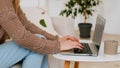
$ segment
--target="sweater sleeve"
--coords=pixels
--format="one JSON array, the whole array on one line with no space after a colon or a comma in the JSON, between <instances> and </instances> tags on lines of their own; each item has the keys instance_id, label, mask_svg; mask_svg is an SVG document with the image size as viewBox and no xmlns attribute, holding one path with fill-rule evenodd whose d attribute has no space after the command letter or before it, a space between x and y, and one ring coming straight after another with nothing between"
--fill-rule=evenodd
<instances>
[{"instance_id":1,"label":"sweater sleeve","mask_svg":"<svg viewBox=\"0 0 120 68\"><path fill-rule=\"evenodd\" d=\"M47 39L54 40L58 39L58 38L57 34L56 36L51 35L53 34L48 33L45 31L36 26L28 20L20 7L19 8L18 13L18 17L19 19L23 24L27 30L31 31L33 33L41 34L45 36Z\"/></svg>"},{"instance_id":2,"label":"sweater sleeve","mask_svg":"<svg viewBox=\"0 0 120 68\"><path fill-rule=\"evenodd\" d=\"M18 18L17 15L16 15L14 10L13 7L11 8L7 8L0 10L0 24L2 27L8 34L13 40L21 46L25 48L27 48L33 51L44 54L51 54L59 52L60 48L60 44L58 40L49 40L40 38L31 33L30 31L26 30L26 29Z\"/></svg>"}]
</instances>

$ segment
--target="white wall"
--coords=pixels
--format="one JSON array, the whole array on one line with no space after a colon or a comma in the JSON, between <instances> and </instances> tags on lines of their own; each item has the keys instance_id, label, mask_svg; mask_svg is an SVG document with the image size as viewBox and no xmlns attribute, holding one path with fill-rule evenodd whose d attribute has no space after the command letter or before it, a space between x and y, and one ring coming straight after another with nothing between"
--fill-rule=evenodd
<instances>
[{"instance_id":1,"label":"white wall","mask_svg":"<svg viewBox=\"0 0 120 68\"><path fill-rule=\"evenodd\" d=\"M104 15L107 21L106 23L106 27L105 31L109 33L116 34L120 34L120 29L119 31L120 27L120 0L103 0L104 6Z\"/></svg>"},{"instance_id":2,"label":"white wall","mask_svg":"<svg viewBox=\"0 0 120 68\"><path fill-rule=\"evenodd\" d=\"M62 8L64 8L64 3L68 0L48 0L48 4L49 14L51 16L59 16L59 14Z\"/></svg>"},{"instance_id":3,"label":"white wall","mask_svg":"<svg viewBox=\"0 0 120 68\"><path fill-rule=\"evenodd\" d=\"M22 7L38 7L39 5L39 0L19 0L22 2L20 2Z\"/></svg>"},{"instance_id":4,"label":"white wall","mask_svg":"<svg viewBox=\"0 0 120 68\"><path fill-rule=\"evenodd\" d=\"M42 8L47 11L48 7L47 9L47 0L20 0L21 2L20 3L22 7L35 7Z\"/></svg>"},{"instance_id":5,"label":"white wall","mask_svg":"<svg viewBox=\"0 0 120 68\"><path fill-rule=\"evenodd\" d=\"M119 21L120 22L119 16L120 17L119 13L120 11L120 6L119 8L120 4L119 5L120 1L120 0L102 0L103 2L104 3L97 8L98 12L95 13L97 14L98 13L104 16L106 20L106 24L105 31L107 33L116 34L120 34L120 30L119 29L120 25ZM59 16L59 14L61 10L64 6L64 3L68 0L49 0L48 9L49 7L49 14L52 16ZM95 19L96 21L96 15L93 16L93 17L88 20L93 23L93 28L91 29L94 29ZM75 28L77 28L77 23L83 20L80 18L76 20Z\"/></svg>"}]
</instances>

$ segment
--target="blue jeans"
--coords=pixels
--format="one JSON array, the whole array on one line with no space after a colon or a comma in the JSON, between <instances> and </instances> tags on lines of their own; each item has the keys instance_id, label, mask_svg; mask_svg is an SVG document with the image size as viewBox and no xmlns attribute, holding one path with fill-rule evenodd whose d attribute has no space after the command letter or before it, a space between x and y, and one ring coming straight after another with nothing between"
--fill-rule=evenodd
<instances>
[{"instance_id":1,"label":"blue jeans","mask_svg":"<svg viewBox=\"0 0 120 68\"><path fill-rule=\"evenodd\" d=\"M9 41L0 45L0 68L8 68L20 61L23 60L22 68L48 68L48 59L47 55L39 54L35 52L33 52L27 49L20 46L16 43L13 41Z\"/></svg>"}]
</instances>

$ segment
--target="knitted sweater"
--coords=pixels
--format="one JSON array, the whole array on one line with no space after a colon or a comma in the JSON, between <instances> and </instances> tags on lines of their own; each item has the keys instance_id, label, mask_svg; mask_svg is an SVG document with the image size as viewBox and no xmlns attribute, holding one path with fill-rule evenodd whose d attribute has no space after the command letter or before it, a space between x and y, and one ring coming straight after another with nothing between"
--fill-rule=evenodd
<instances>
[{"instance_id":1,"label":"knitted sweater","mask_svg":"<svg viewBox=\"0 0 120 68\"><path fill-rule=\"evenodd\" d=\"M0 0L0 38L6 33L10 36L12 40L13 40L21 46L23 47L39 53L46 54L51 54L56 53L60 51L60 44L58 40L58 36L53 36L52 34L48 33L45 31L44 31L33 24L29 21L27 19L25 16L25 15L22 11L20 7L19 6L18 13L18 14L15 13L12 3L13 0ZM34 35L35 34L40 34L44 35L47 39L40 38Z\"/></svg>"}]
</instances>

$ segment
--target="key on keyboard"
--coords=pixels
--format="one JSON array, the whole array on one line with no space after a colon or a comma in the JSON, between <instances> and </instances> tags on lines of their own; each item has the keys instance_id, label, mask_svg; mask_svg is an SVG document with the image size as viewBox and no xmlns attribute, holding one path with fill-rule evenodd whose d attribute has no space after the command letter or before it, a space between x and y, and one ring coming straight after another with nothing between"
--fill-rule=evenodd
<instances>
[{"instance_id":1,"label":"key on keyboard","mask_svg":"<svg viewBox=\"0 0 120 68\"><path fill-rule=\"evenodd\" d=\"M92 53L89 47L88 43L80 43L85 47L82 49L75 48L73 49L74 53L79 53L88 54L92 54Z\"/></svg>"}]
</instances>

